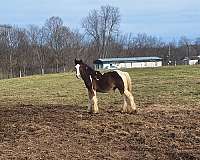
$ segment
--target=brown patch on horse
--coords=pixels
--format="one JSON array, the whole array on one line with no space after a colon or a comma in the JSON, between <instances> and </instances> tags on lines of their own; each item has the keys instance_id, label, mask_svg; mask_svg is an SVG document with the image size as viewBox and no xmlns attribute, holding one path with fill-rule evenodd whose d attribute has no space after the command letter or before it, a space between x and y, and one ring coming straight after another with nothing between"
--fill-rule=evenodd
<instances>
[{"instance_id":1,"label":"brown patch on horse","mask_svg":"<svg viewBox=\"0 0 200 160\"><path fill-rule=\"evenodd\" d=\"M119 90L122 95L124 92L124 84L122 79L117 72L113 71L112 72L108 72L103 74L100 76L98 74L98 79L94 79L93 81L94 89L98 90L96 91L99 92L103 92L103 93L111 91L117 89Z\"/></svg>"}]
</instances>

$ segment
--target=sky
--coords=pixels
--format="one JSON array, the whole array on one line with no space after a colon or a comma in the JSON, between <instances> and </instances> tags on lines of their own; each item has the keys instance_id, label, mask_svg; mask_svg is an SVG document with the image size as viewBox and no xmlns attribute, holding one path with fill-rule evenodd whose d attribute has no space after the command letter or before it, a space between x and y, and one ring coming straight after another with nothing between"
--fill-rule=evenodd
<instances>
[{"instance_id":1,"label":"sky","mask_svg":"<svg viewBox=\"0 0 200 160\"><path fill-rule=\"evenodd\" d=\"M190 39L194 39L200 36L200 0L0 0L0 24L7 24L16 25L20 27L24 27L30 25L28 24L43 25L46 20L52 16L59 16L63 21L65 25L73 29L80 29L82 19L88 16L89 12L94 9L99 10L101 6L105 5L109 5L114 7L118 7L121 15L120 30L123 33L131 33L135 34L142 33L146 33L153 36L160 37L166 41L170 41L185 36Z\"/></svg>"}]
</instances>

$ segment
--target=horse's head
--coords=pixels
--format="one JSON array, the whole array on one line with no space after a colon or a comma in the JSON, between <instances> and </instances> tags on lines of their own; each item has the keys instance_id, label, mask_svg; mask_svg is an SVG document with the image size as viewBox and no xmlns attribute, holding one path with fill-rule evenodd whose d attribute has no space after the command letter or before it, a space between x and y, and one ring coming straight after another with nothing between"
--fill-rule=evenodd
<instances>
[{"instance_id":1,"label":"horse's head","mask_svg":"<svg viewBox=\"0 0 200 160\"><path fill-rule=\"evenodd\" d=\"M81 75L80 72L80 68L82 64L83 66L83 62L84 61L75 59L74 62L75 62L76 76L79 80L80 77Z\"/></svg>"},{"instance_id":2,"label":"horse's head","mask_svg":"<svg viewBox=\"0 0 200 160\"><path fill-rule=\"evenodd\" d=\"M84 61L80 60L75 59L74 63L75 61L76 76L78 78L86 79L91 77L92 78L98 80L101 78L102 74L98 71L93 70L91 67L84 63L82 62Z\"/></svg>"}]
</instances>

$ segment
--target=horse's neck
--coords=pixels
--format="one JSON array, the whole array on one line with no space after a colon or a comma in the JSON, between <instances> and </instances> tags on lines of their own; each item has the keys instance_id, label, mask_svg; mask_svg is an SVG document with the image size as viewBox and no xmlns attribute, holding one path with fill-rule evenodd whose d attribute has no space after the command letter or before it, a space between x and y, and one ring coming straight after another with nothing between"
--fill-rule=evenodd
<instances>
[{"instance_id":1,"label":"horse's neck","mask_svg":"<svg viewBox=\"0 0 200 160\"><path fill-rule=\"evenodd\" d=\"M91 68L91 67L87 65L88 69L90 70L90 74L93 73L95 73L95 70Z\"/></svg>"},{"instance_id":2,"label":"horse's neck","mask_svg":"<svg viewBox=\"0 0 200 160\"><path fill-rule=\"evenodd\" d=\"M85 70L85 72L82 78L86 86L88 86L92 84L92 75L91 74L93 73L87 72Z\"/></svg>"}]
</instances>

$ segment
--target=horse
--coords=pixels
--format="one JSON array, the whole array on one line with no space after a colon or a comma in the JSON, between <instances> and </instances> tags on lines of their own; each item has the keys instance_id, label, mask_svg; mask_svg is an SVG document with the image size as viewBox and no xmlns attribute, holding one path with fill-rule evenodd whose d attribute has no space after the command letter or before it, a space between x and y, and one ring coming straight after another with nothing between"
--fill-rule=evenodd
<instances>
[{"instance_id":1,"label":"horse","mask_svg":"<svg viewBox=\"0 0 200 160\"><path fill-rule=\"evenodd\" d=\"M132 113L136 112L136 105L134 101L134 98L131 92L132 90L132 86L131 79L128 73L118 70L110 71L103 74L100 72L93 69L88 65L86 64L81 60L79 60L75 59L74 62L75 64L76 76L79 80L81 77L88 91L89 101L89 103L87 111L90 113L98 113L99 111L97 103L97 99L96 92L100 92L105 93L118 89L124 100L124 103L121 111L124 113Z\"/></svg>"}]
</instances>

